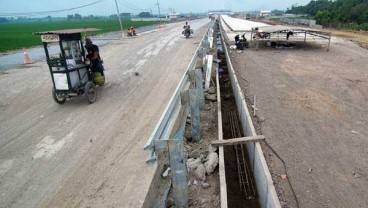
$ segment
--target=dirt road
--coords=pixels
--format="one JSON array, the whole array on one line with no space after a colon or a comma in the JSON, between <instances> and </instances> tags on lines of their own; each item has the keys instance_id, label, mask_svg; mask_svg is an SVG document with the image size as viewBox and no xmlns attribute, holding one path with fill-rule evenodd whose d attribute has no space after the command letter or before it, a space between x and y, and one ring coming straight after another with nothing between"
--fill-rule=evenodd
<instances>
[{"instance_id":1,"label":"dirt road","mask_svg":"<svg viewBox=\"0 0 368 208\"><path fill-rule=\"evenodd\" d=\"M7 74L0 74L0 197L0 207L140 207L153 177L154 166L145 165L148 154L143 151L143 147L187 67L205 31L208 19L192 21L191 25L195 32L194 37L186 40L181 34L182 23L170 24L158 31L133 38L115 41L101 47L100 50L105 63L107 83L98 89L98 95L96 103L89 105L84 97L74 99L62 105L55 104L51 96L51 81L46 62L38 62L26 68L12 70ZM140 76L135 76L134 72L138 72Z\"/></svg>"},{"instance_id":2,"label":"dirt road","mask_svg":"<svg viewBox=\"0 0 368 208\"><path fill-rule=\"evenodd\" d=\"M368 207L368 201L368 127L368 51L351 42L337 38L333 38L330 52L317 47L286 49L261 49L257 52L249 48L240 54L233 51L231 56L241 84L251 101L256 93L259 120L263 120L260 131L266 136L267 140L286 163L288 174L300 203L301 207ZM282 162L267 148L265 154L268 160L274 181L279 187L278 192L282 204L286 207L297 207L286 180L281 179L279 175L284 174Z\"/></svg>"},{"instance_id":3,"label":"dirt road","mask_svg":"<svg viewBox=\"0 0 368 208\"><path fill-rule=\"evenodd\" d=\"M345 39L353 41L357 43L362 47L366 49L368 49L368 32L364 31L350 31L338 30L330 29L325 31L331 32L332 35L337 37L341 37Z\"/></svg>"}]
</instances>

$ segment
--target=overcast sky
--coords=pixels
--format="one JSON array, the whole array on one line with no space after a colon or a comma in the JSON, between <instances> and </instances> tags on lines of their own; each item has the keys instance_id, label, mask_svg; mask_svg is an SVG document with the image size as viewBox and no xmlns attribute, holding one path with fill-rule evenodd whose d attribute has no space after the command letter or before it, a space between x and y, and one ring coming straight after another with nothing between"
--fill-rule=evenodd
<instances>
[{"instance_id":1,"label":"overcast sky","mask_svg":"<svg viewBox=\"0 0 368 208\"><path fill-rule=\"evenodd\" d=\"M45 16L49 15L54 16L65 16L68 14L78 13L84 15L108 15L116 13L115 0L48 0L0 0L0 15L3 16L9 13L20 13L37 12L61 10L82 6L88 4L97 2L97 3L89 6L65 12L51 12L46 15L42 14L41 16ZM294 4L303 5L307 4L310 0L228 0L159 0L161 9L161 13L166 14L169 8L171 8L178 12L185 13L194 12L192 13L203 12L215 9L228 9L234 11L267 10L280 9L284 10ZM149 12L152 8L152 13L158 13L157 5L155 6L158 0L117 0L120 12L128 12L137 14L144 10Z\"/></svg>"}]
</instances>

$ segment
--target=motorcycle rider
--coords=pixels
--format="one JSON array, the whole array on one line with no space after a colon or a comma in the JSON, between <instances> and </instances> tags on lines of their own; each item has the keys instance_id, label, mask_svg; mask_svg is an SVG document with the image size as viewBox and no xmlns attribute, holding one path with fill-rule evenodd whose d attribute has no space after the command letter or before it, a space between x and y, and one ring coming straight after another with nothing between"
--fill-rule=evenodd
<instances>
[{"instance_id":1,"label":"motorcycle rider","mask_svg":"<svg viewBox=\"0 0 368 208\"><path fill-rule=\"evenodd\" d=\"M99 49L97 45L93 44L90 38L86 38L85 41L85 47L87 50L87 56L86 56L91 62L91 70L93 73L97 72L101 73L102 76L104 76L104 68L102 64L102 61L99 54Z\"/></svg>"},{"instance_id":2,"label":"motorcycle rider","mask_svg":"<svg viewBox=\"0 0 368 208\"><path fill-rule=\"evenodd\" d=\"M188 29L189 31L190 28L190 26L187 21L183 27L184 30Z\"/></svg>"},{"instance_id":3,"label":"motorcycle rider","mask_svg":"<svg viewBox=\"0 0 368 208\"><path fill-rule=\"evenodd\" d=\"M136 31L134 27L132 26L130 27L131 33L131 35L134 36L136 35Z\"/></svg>"},{"instance_id":4,"label":"motorcycle rider","mask_svg":"<svg viewBox=\"0 0 368 208\"><path fill-rule=\"evenodd\" d=\"M194 32L190 29L190 25L188 23L187 21L183 27L183 28L184 29L182 33L187 39L190 35L191 34Z\"/></svg>"}]
</instances>

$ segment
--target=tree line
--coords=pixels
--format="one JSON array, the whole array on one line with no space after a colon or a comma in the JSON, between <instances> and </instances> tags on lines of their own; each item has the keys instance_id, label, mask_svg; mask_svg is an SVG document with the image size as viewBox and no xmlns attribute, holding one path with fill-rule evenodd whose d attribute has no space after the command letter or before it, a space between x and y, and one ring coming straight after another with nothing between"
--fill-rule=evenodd
<instances>
[{"instance_id":1,"label":"tree line","mask_svg":"<svg viewBox=\"0 0 368 208\"><path fill-rule=\"evenodd\" d=\"M286 13L301 14L306 14L314 17L318 24L320 24L326 27L335 27L339 28L348 27L352 29L360 30L360 29L368 31L368 0L312 0L311 2L304 6L293 5L291 8L286 11Z\"/></svg>"}]
</instances>

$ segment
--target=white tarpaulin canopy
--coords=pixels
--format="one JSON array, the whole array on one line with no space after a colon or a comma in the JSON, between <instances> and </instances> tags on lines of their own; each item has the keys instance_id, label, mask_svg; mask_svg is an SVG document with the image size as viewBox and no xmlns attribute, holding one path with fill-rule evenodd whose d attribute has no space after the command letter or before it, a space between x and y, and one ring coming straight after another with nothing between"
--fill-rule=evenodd
<instances>
[{"instance_id":1,"label":"white tarpaulin canopy","mask_svg":"<svg viewBox=\"0 0 368 208\"><path fill-rule=\"evenodd\" d=\"M221 17L223 20L231 30L235 32L240 31L252 31L252 28L270 26L270 25L263 23L246 20L243 19L233 18L227 15L221 15Z\"/></svg>"},{"instance_id":2,"label":"white tarpaulin canopy","mask_svg":"<svg viewBox=\"0 0 368 208\"><path fill-rule=\"evenodd\" d=\"M258 27L258 31L261 32L270 33L274 33L284 31L301 32L305 32L314 33L312 32L319 33L323 33L323 31L321 30L309 28L301 27L290 26L278 25L273 25L275 26ZM254 27L253 29L255 29Z\"/></svg>"}]
</instances>

